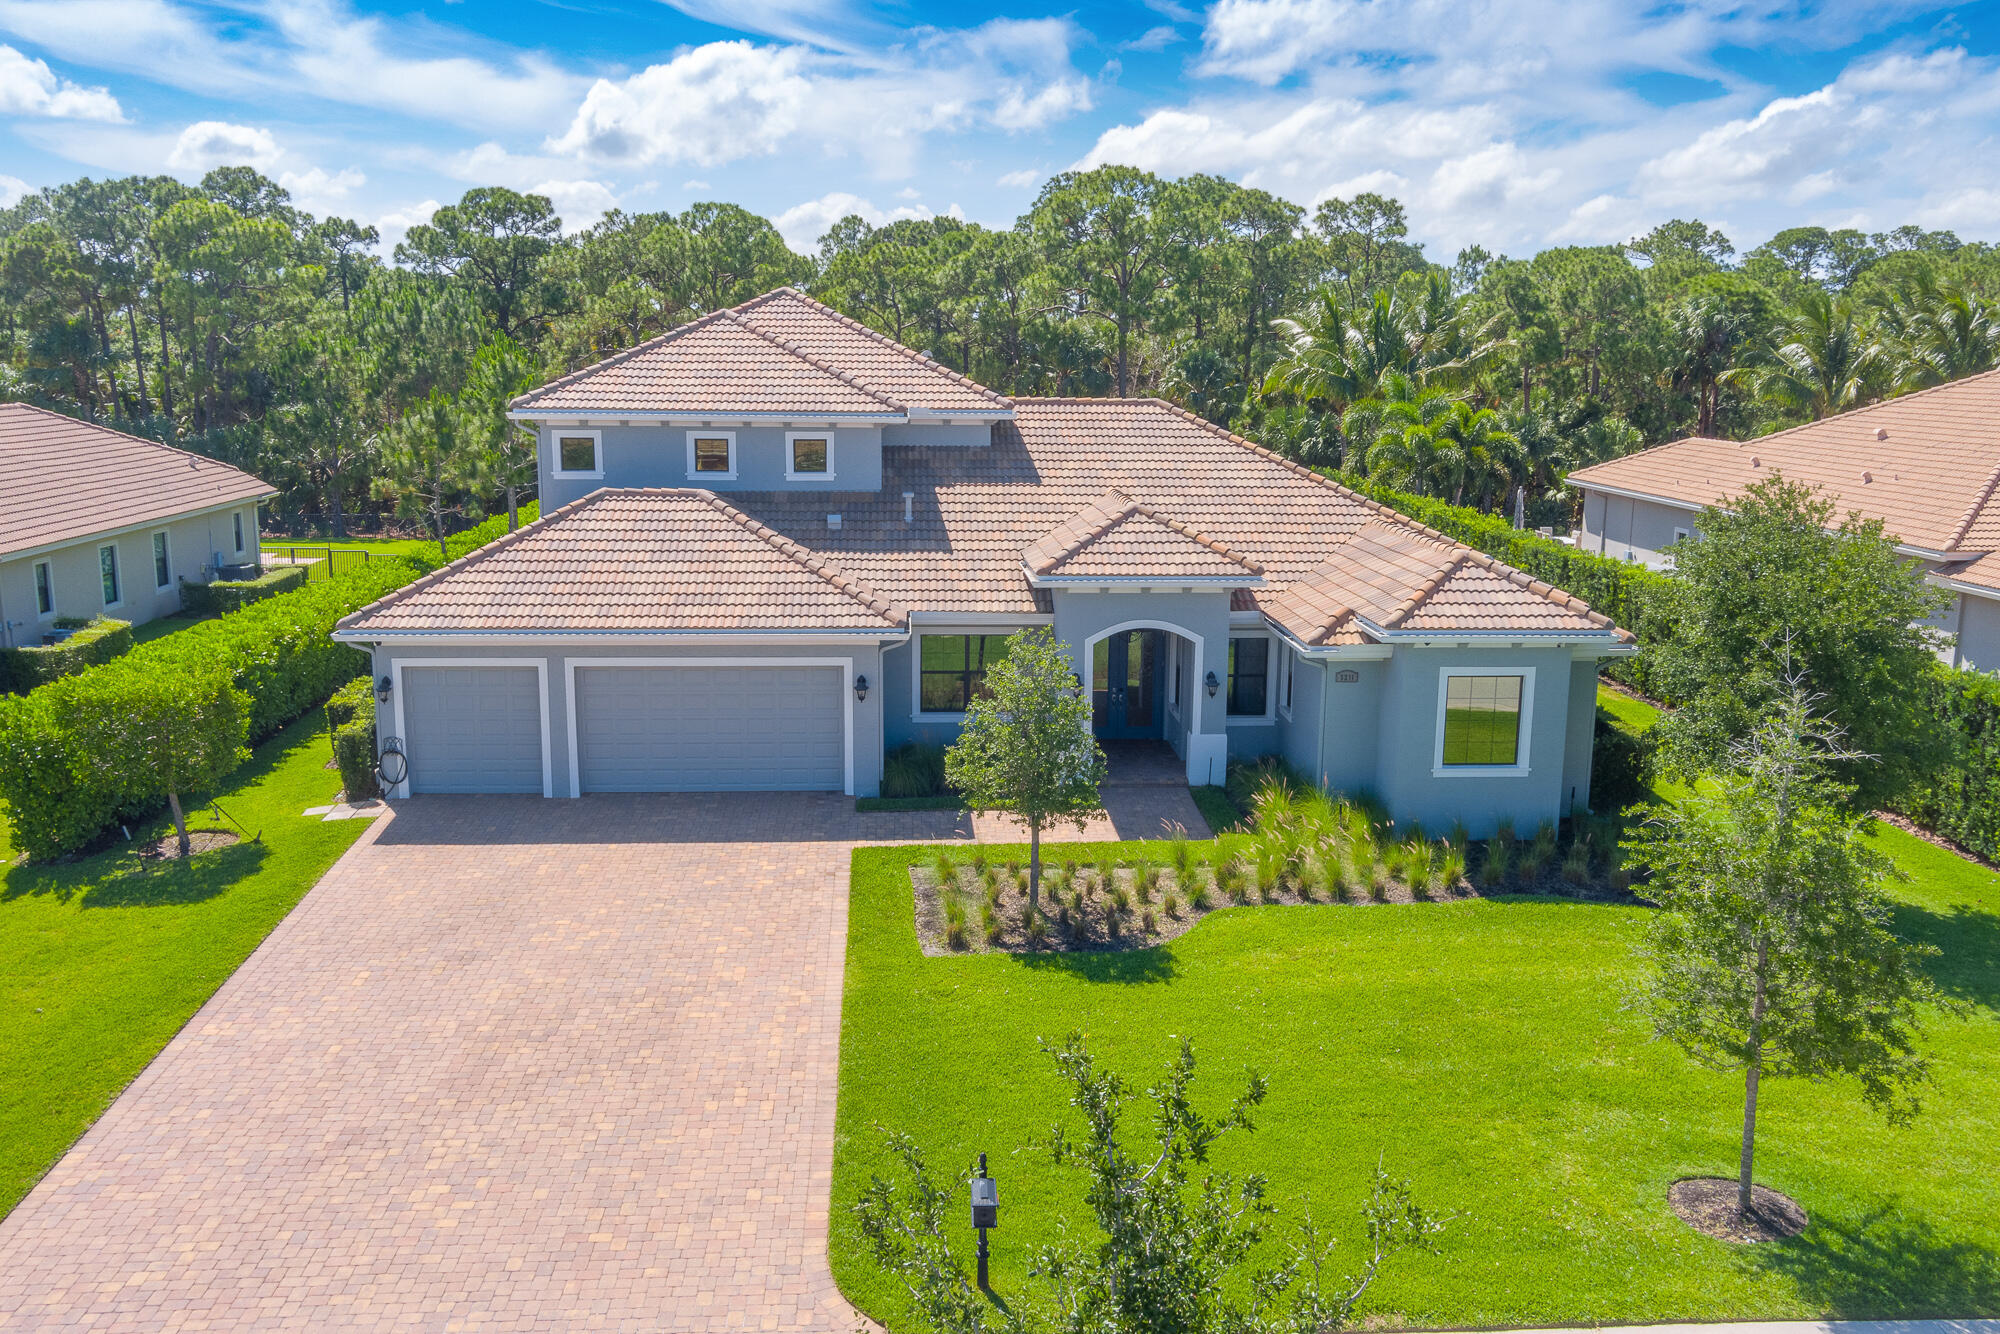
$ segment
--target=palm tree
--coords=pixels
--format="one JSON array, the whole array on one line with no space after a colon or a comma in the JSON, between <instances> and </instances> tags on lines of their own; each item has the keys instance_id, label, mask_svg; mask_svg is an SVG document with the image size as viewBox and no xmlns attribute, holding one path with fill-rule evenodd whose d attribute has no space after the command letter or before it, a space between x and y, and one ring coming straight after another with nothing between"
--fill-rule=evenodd
<instances>
[{"instance_id":1,"label":"palm tree","mask_svg":"<svg viewBox=\"0 0 2000 1334\"><path fill-rule=\"evenodd\" d=\"M1884 350L1860 321L1850 303L1810 289L1777 328L1776 345L1767 362L1733 369L1721 377L1725 385L1747 384L1757 397L1785 412L1816 420L1860 405L1872 398L1887 361Z\"/></svg>"},{"instance_id":2,"label":"palm tree","mask_svg":"<svg viewBox=\"0 0 2000 1334\"><path fill-rule=\"evenodd\" d=\"M1747 352L1748 321L1715 297L1694 297L1676 304L1667 311L1667 335L1664 348L1668 381L1673 387L1692 391L1696 398L1696 436L1713 437L1724 379Z\"/></svg>"},{"instance_id":3,"label":"palm tree","mask_svg":"<svg viewBox=\"0 0 2000 1334\"><path fill-rule=\"evenodd\" d=\"M1919 270L1911 282L1893 296L1883 314L1886 347L1897 391L1904 392L1947 382L1993 368L2000 360L2000 310L1956 283L1940 282L1930 270Z\"/></svg>"},{"instance_id":4,"label":"palm tree","mask_svg":"<svg viewBox=\"0 0 2000 1334\"><path fill-rule=\"evenodd\" d=\"M1346 307L1332 286L1317 289L1307 310L1295 319L1280 319L1273 322L1287 349L1263 382L1266 396L1289 395L1304 401L1321 401L1336 410L1376 394L1391 374L1405 375L1420 383L1455 379L1480 367L1507 343L1496 335L1499 316L1474 326L1467 301L1454 295L1443 274L1409 275L1393 288L1376 292L1359 312Z\"/></svg>"},{"instance_id":5,"label":"palm tree","mask_svg":"<svg viewBox=\"0 0 2000 1334\"><path fill-rule=\"evenodd\" d=\"M1476 407L1440 388L1420 386L1412 377L1393 372L1384 379L1382 396L1354 403L1343 418L1343 432L1351 443L1350 466L1396 487L1422 494L1446 496L1456 505L1472 490L1487 505L1526 470L1519 442L1493 410Z\"/></svg>"}]
</instances>

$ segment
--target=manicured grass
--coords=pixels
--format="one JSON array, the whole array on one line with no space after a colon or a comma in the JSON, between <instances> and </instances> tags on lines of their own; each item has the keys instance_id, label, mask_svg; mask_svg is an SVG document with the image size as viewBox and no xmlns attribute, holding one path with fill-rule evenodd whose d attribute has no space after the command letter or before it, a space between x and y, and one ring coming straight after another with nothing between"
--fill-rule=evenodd
<instances>
[{"instance_id":1,"label":"manicured grass","mask_svg":"<svg viewBox=\"0 0 2000 1334\"><path fill-rule=\"evenodd\" d=\"M1228 795L1226 789L1218 785L1192 786L1190 791L1195 804L1212 832L1221 833L1236 829L1242 822L1242 814Z\"/></svg>"},{"instance_id":2,"label":"manicured grass","mask_svg":"<svg viewBox=\"0 0 2000 1334\"><path fill-rule=\"evenodd\" d=\"M261 549L267 554L288 554L296 547L301 557L311 554L309 549L331 547L341 551L366 551L376 556L402 556L415 555L436 561L439 547L434 539L353 539L293 540L266 536L260 539Z\"/></svg>"},{"instance_id":3,"label":"manicured grass","mask_svg":"<svg viewBox=\"0 0 2000 1334\"><path fill-rule=\"evenodd\" d=\"M1648 703L1600 684L1598 691L1598 706L1610 714L1612 718L1630 730L1640 732L1648 731L1659 719L1661 710Z\"/></svg>"},{"instance_id":4,"label":"manicured grass","mask_svg":"<svg viewBox=\"0 0 2000 1334\"><path fill-rule=\"evenodd\" d=\"M1847 1083L1767 1082L1762 1105L1758 1179L1800 1199L1814 1221L1795 1241L1737 1248L1694 1234L1667 1209L1666 1190L1680 1176L1733 1174L1742 1102L1738 1079L1697 1067L1623 1006L1641 972L1633 956L1646 908L1525 899L1391 906L1246 907L1217 913L1169 947L1117 955L923 958L915 942L907 867L922 849L864 849L854 854L831 1237L833 1270L851 1300L895 1329L909 1329L900 1293L868 1261L848 1210L872 1172L889 1171L874 1124L908 1130L950 1172L987 1150L1000 1183L1003 1227L995 1236L994 1286L1002 1296L1022 1292L1029 1249L1053 1237L1058 1219L1085 1222L1075 1175L1020 1147L1073 1113L1037 1040L1085 1029L1095 1052L1143 1089L1185 1033L1201 1059L1200 1098L1218 1110L1253 1066L1272 1080L1257 1132L1218 1147L1217 1165L1269 1174L1278 1200L1312 1199L1316 1217L1345 1239L1336 1272L1358 1264L1356 1208L1378 1155L1433 1208L1460 1211L1437 1256L1400 1257L1384 1274L1368 1305L1384 1322L1442 1326L1844 1316L2000 1315L2000 877L1887 827L1877 837L1912 878L1897 889L1897 929L1943 949L1933 971L1970 1017L1933 1019L1925 1041L1938 1075L1924 1112L1909 1128L1889 1128ZM969 1257L972 1238L955 1210L956 1239ZM1142 1101L1128 1123L1140 1135L1148 1122Z\"/></svg>"},{"instance_id":5,"label":"manicured grass","mask_svg":"<svg viewBox=\"0 0 2000 1334\"><path fill-rule=\"evenodd\" d=\"M196 616L183 613L160 617L131 627L134 643L147 643L191 627L211 618L206 616Z\"/></svg>"},{"instance_id":6,"label":"manicured grass","mask_svg":"<svg viewBox=\"0 0 2000 1334\"><path fill-rule=\"evenodd\" d=\"M190 863L144 863L123 847L64 864L19 866L0 820L0 932L0 1215L4 1215L170 1039L366 827L364 820L325 823L300 816L304 808L332 801L339 786L338 773L323 767L329 756L322 715L317 709L259 748L216 800L262 843L245 842L198 856ZM159 836L168 825L161 818L131 831L141 841ZM190 825L215 828L223 823L204 810Z\"/></svg>"}]
</instances>

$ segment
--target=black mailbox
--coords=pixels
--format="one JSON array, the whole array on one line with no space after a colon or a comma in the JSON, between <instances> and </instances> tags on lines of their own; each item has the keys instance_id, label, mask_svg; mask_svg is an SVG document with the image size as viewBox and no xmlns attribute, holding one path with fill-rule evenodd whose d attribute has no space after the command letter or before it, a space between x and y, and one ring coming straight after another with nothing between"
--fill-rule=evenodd
<instances>
[{"instance_id":1,"label":"black mailbox","mask_svg":"<svg viewBox=\"0 0 2000 1334\"><path fill-rule=\"evenodd\" d=\"M998 1203L996 1183L991 1177L980 1176L971 1179L971 1225L977 1229L997 1228Z\"/></svg>"}]
</instances>

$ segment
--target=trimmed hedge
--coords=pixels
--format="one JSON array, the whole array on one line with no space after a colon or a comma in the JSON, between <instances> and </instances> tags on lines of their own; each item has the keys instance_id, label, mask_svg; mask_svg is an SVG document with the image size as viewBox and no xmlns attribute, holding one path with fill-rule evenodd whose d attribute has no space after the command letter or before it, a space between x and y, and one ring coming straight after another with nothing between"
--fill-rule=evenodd
<instances>
[{"instance_id":1,"label":"trimmed hedge","mask_svg":"<svg viewBox=\"0 0 2000 1334\"><path fill-rule=\"evenodd\" d=\"M248 606L236 614L207 621L139 647L115 662L0 702L0 792L21 846L38 859L80 850L118 822L154 811L166 799L164 785L119 763L124 750L110 734L83 732L65 722L89 711L92 698L131 688L126 674L185 679L214 677L247 696L246 741L260 741L329 697L338 686L367 671L367 655L328 638L336 620L417 577L417 565L385 558L342 576Z\"/></svg>"},{"instance_id":2,"label":"trimmed hedge","mask_svg":"<svg viewBox=\"0 0 2000 1334\"><path fill-rule=\"evenodd\" d=\"M376 777L375 701L372 678L363 675L342 687L327 701L326 712L331 732L333 755L342 777L344 794L350 802L381 796Z\"/></svg>"},{"instance_id":3,"label":"trimmed hedge","mask_svg":"<svg viewBox=\"0 0 2000 1334\"><path fill-rule=\"evenodd\" d=\"M309 581L309 569L305 566L279 566L248 580L218 580L205 584L181 581L182 608L193 615L211 615L237 611L247 604L293 591Z\"/></svg>"},{"instance_id":4,"label":"trimmed hedge","mask_svg":"<svg viewBox=\"0 0 2000 1334\"><path fill-rule=\"evenodd\" d=\"M1989 861L2000 861L2000 677L1940 668L1931 677L1927 701L1950 747L1950 758L1897 804L1898 812L1973 851Z\"/></svg>"},{"instance_id":5,"label":"trimmed hedge","mask_svg":"<svg viewBox=\"0 0 2000 1334\"><path fill-rule=\"evenodd\" d=\"M75 633L60 643L0 650L0 692L19 694L122 656L134 646L130 622L100 616L84 622L66 618L55 621L57 628L79 627Z\"/></svg>"}]
</instances>

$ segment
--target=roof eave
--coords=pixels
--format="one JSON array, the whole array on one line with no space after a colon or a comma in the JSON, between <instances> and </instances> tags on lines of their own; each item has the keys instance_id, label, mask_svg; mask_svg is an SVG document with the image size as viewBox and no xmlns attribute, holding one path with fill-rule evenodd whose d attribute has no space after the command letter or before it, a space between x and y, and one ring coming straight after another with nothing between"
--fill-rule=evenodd
<instances>
[{"instance_id":1,"label":"roof eave","mask_svg":"<svg viewBox=\"0 0 2000 1334\"><path fill-rule=\"evenodd\" d=\"M909 414L901 412L780 411L746 410L723 408L698 411L668 411L619 409L531 408L510 409L505 416L511 421L582 427L609 424L642 424L707 426L720 422L813 422L903 424L910 420Z\"/></svg>"},{"instance_id":2,"label":"roof eave","mask_svg":"<svg viewBox=\"0 0 2000 1334\"><path fill-rule=\"evenodd\" d=\"M728 630L718 628L638 630L538 630L515 627L485 631L452 626L434 629L370 629L364 625L337 629L329 636L341 643L378 645L401 643L656 643L666 640L680 642L711 640L719 642L792 644L828 641L851 642L858 640L901 642L910 636L909 628L891 626L793 631L771 628Z\"/></svg>"},{"instance_id":3,"label":"roof eave","mask_svg":"<svg viewBox=\"0 0 2000 1334\"><path fill-rule=\"evenodd\" d=\"M1097 587L1140 588L1170 587L1211 590L1233 590L1239 588L1261 588L1266 585L1263 576L1246 571L1238 575L1188 576L1164 573L1132 576L1099 576L1040 574L1024 566L1024 572L1031 586L1038 588L1063 589L1081 589Z\"/></svg>"},{"instance_id":4,"label":"roof eave","mask_svg":"<svg viewBox=\"0 0 2000 1334\"><path fill-rule=\"evenodd\" d=\"M264 484L263 490L210 504L149 517L139 522L86 532L27 547L0 549L0 560L26 559L75 545L126 534L232 509L247 503L257 502L279 494L276 488Z\"/></svg>"}]
</instances>

